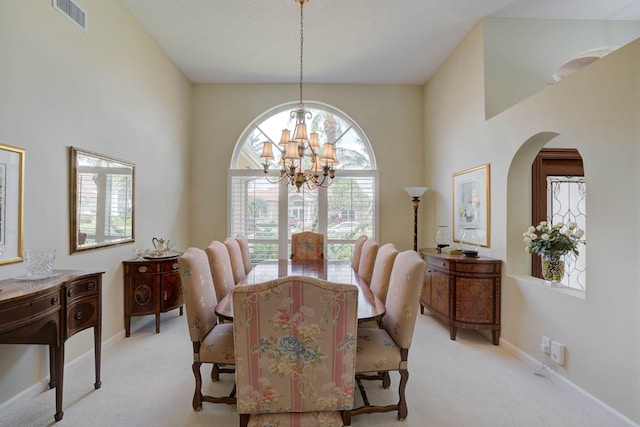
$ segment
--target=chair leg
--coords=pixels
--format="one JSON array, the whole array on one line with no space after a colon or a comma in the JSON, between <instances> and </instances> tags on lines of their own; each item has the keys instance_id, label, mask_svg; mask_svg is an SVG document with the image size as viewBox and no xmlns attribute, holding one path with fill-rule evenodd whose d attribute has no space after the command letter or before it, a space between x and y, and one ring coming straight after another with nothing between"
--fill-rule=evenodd
<instances>
[{"instance_id":1,"label":"chair leg","mask_svg":"<svg viewBox=\"0 0 640 427\"><path fill-rule=\"evenodd\" d=\"M382 377L382 386L385 390L386 389L390 387L390 376L388 371L384 371L384 372L379 373Z\"/></svg>"},{"instance_id":2,"label":"chair leg","mask_svg":"<svg viewBox=\"0 0 640 427\"><path fill-rule=\"evenodd\" d=\"M400 371L399 395L398 412L398 420L405 420L408 414L408 410L406 401L405 396L405 391L406 385L408 381L409 375L408 370L402 368Z\"/></svg>"},{"instance_id":3,"label":"chair leg","mask_svg":"<svg viewBox=\"0 0 640 427\"><path fill-rule=\"evenodd\" d=\"M343 410L342 413L343 426L350 426L351 424L351 411L349 410Z\"/></svg>"},{"instance_id":4,"label":"chair leg","mask_svg":"<svg viewBox=\"0 0 640 427\"><path fill-rule=\"evenodd\" d=\"M202 410L202 391L201 393L202 380L201 376L200 369L201 362L193 362L192 369L194 374L195 380L195 389L192 404L194 410L198 411Z\"/></svg>"},{"instance_id":5,"label":"chair leg","mask_svg":"<svg viewBox=\"0 0 640 427\"><path fill-rule=\"evenodd\" d=\"M249 419L249 414L239 414L240 422L240 427L245 427L248 425Z\"/></svg>"},{"instance_id":6,"label":"chair leg","mask_svg":"<svg viewBox=\"0 0 640 427\"><path fill-rule=\"evenodd\" d=\"M214 383L215 382L219 381L219 371L220 373L219 365L214 363L212 367L211 375L211 379Z\"/></svg>"}]
</instances>

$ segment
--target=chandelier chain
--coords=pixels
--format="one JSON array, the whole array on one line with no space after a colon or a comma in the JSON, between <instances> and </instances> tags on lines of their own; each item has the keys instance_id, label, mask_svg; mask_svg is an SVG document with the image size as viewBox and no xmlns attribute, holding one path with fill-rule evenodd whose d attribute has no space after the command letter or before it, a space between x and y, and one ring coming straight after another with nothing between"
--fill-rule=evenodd
<instances>
[{"instance_id":1,"label":"chandelier chain","mask_svg":"<svg viewBox=\"0 0 640 427\"><path fill-rule=\"evenodd\" d=\"M304 40L303 33L303 8L305 1L300 1L300 78L299 82L300 102L300 106L304 105L303 104L303 94L302 90L303 86L303 44Z\"/></svg>"}]
</instances>

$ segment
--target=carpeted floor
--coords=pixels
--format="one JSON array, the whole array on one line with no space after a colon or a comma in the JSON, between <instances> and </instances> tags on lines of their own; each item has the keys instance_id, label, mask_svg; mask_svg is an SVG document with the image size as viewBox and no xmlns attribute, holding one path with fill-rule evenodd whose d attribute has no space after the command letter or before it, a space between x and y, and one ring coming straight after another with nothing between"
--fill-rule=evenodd
<instances>
[{"instance_id":1,"label":"carpeted floor","mask_svg":"<svg viewBox=\"0 0 640 427\"><path fill-rule=\"evenodd\" d=\"M352 426L458 427L462 426L513 427L614 427L624 425L609 418L585 399L576 397L554 382L552 378L535 375L532 369L500 346L493 346L488 339L475 331L459 330L457 340L451 342L447 326L429 315L420 315L418 319L409 358L410 377L407 388L408 418L402 422L397 420L395 412L355 416L352 421ZM204 403L202 412L194 412L191 406L194 384L191 368L192 356L185 315L181 318L176 310L162 315L161 334L155 334L155 325L152 317L129 337L104 350L102 361L102 387L98 391L93 388L93 356L85 357L65 372L64 419L54 423L55 394L53 390L46 391L30 402L0 415L1 426L189 426L238 426L238 417L234 406ZM389 390L383 390L376 382L366 382L371 403L387 404L397 402L397 373L392 373L393 384ZM233 387L233 375L223 373L220 383L210 383L208 377L210 370L207 366L203 371L207 394L226 394ZM356 390L357 404L360 397Z\"/></svg>"}]
</instances>

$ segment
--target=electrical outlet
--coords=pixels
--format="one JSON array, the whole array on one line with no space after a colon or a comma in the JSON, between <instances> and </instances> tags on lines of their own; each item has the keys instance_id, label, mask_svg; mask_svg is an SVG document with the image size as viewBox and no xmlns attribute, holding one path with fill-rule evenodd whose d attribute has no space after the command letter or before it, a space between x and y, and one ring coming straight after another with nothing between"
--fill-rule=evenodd
<instances>
[{"instance_id":1,"label":"electrical outlet","mask_svg":"<svg viewBox=\"0 0 640 427\"><path fill-rule=\"evenodd\" d=\"M551 359L555 362L560 365L564 365L565 351L565 346L562 344L555 341L553 341L551 345Z\"/></svg>"},{"instance_id":2,"label":"electrical outlet","mask_svg":"<svg viewBox=\"0 0 640 427\"><path fill-rule=\"evenodd\" d=\"M549 337L545 336L542 336L541 344L540 347L540 351L543 353L548 355L550 352L551 341Z\"/></svg>"}]
</instances>

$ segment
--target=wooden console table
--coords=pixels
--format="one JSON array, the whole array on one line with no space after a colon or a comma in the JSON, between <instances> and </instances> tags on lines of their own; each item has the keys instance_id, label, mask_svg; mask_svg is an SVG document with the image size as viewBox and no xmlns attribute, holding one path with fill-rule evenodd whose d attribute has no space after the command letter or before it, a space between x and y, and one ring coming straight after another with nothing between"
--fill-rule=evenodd
<instances>
[{"instance_id":1,"label":"wooden console table","mask_svg":"<svg viewBox=\"0 0 640 427\"><path fill-rule=\"evenodd\" d=\"M67 270L55 270L56 277L39 280L31 280L9 279L0 281L0 343L5 344L43 344L49 346L50 366L50 388L56 387L56 412L54 417L57 422L63 418L62 404L64 367L64 344L67 339L76 333L90 327L94 327L95 389L100 388L101 328L101 281L103 272L91 272Z\"/></svg>"},{"instance_id":2,"label":"wooden console table","mask_svg":"<svg viewBox=\"0 0 640 427\"><path fill-rule=\"evenodd\" d=\"M147 259L140 260L134 259L123 261L124 269L124 308L126 337L130 337L131 317L154 314L156 322L156 333L160 333L160 314L180 307L180 316L183 316L183 298L180 292L180 280L179 269L177 255L169 258Z\"/></svg>"},{"instance_id":3,"label":"wooden console table","mask_svg":"<svg viewBox=\"0 0 640 427\"><path fill-rule=\"evenodd\" d=\"M458 327L470 329L482 329L491 330L493 344L498 346L500 333L501 260L480 256L476 258L465 257L460 254L438 253L435 248L420 249L420 254L427 264L421 301L421 313L427 308L433 315L449 324L451 340L455 340Z\"/></svg>"}]
</instances>

